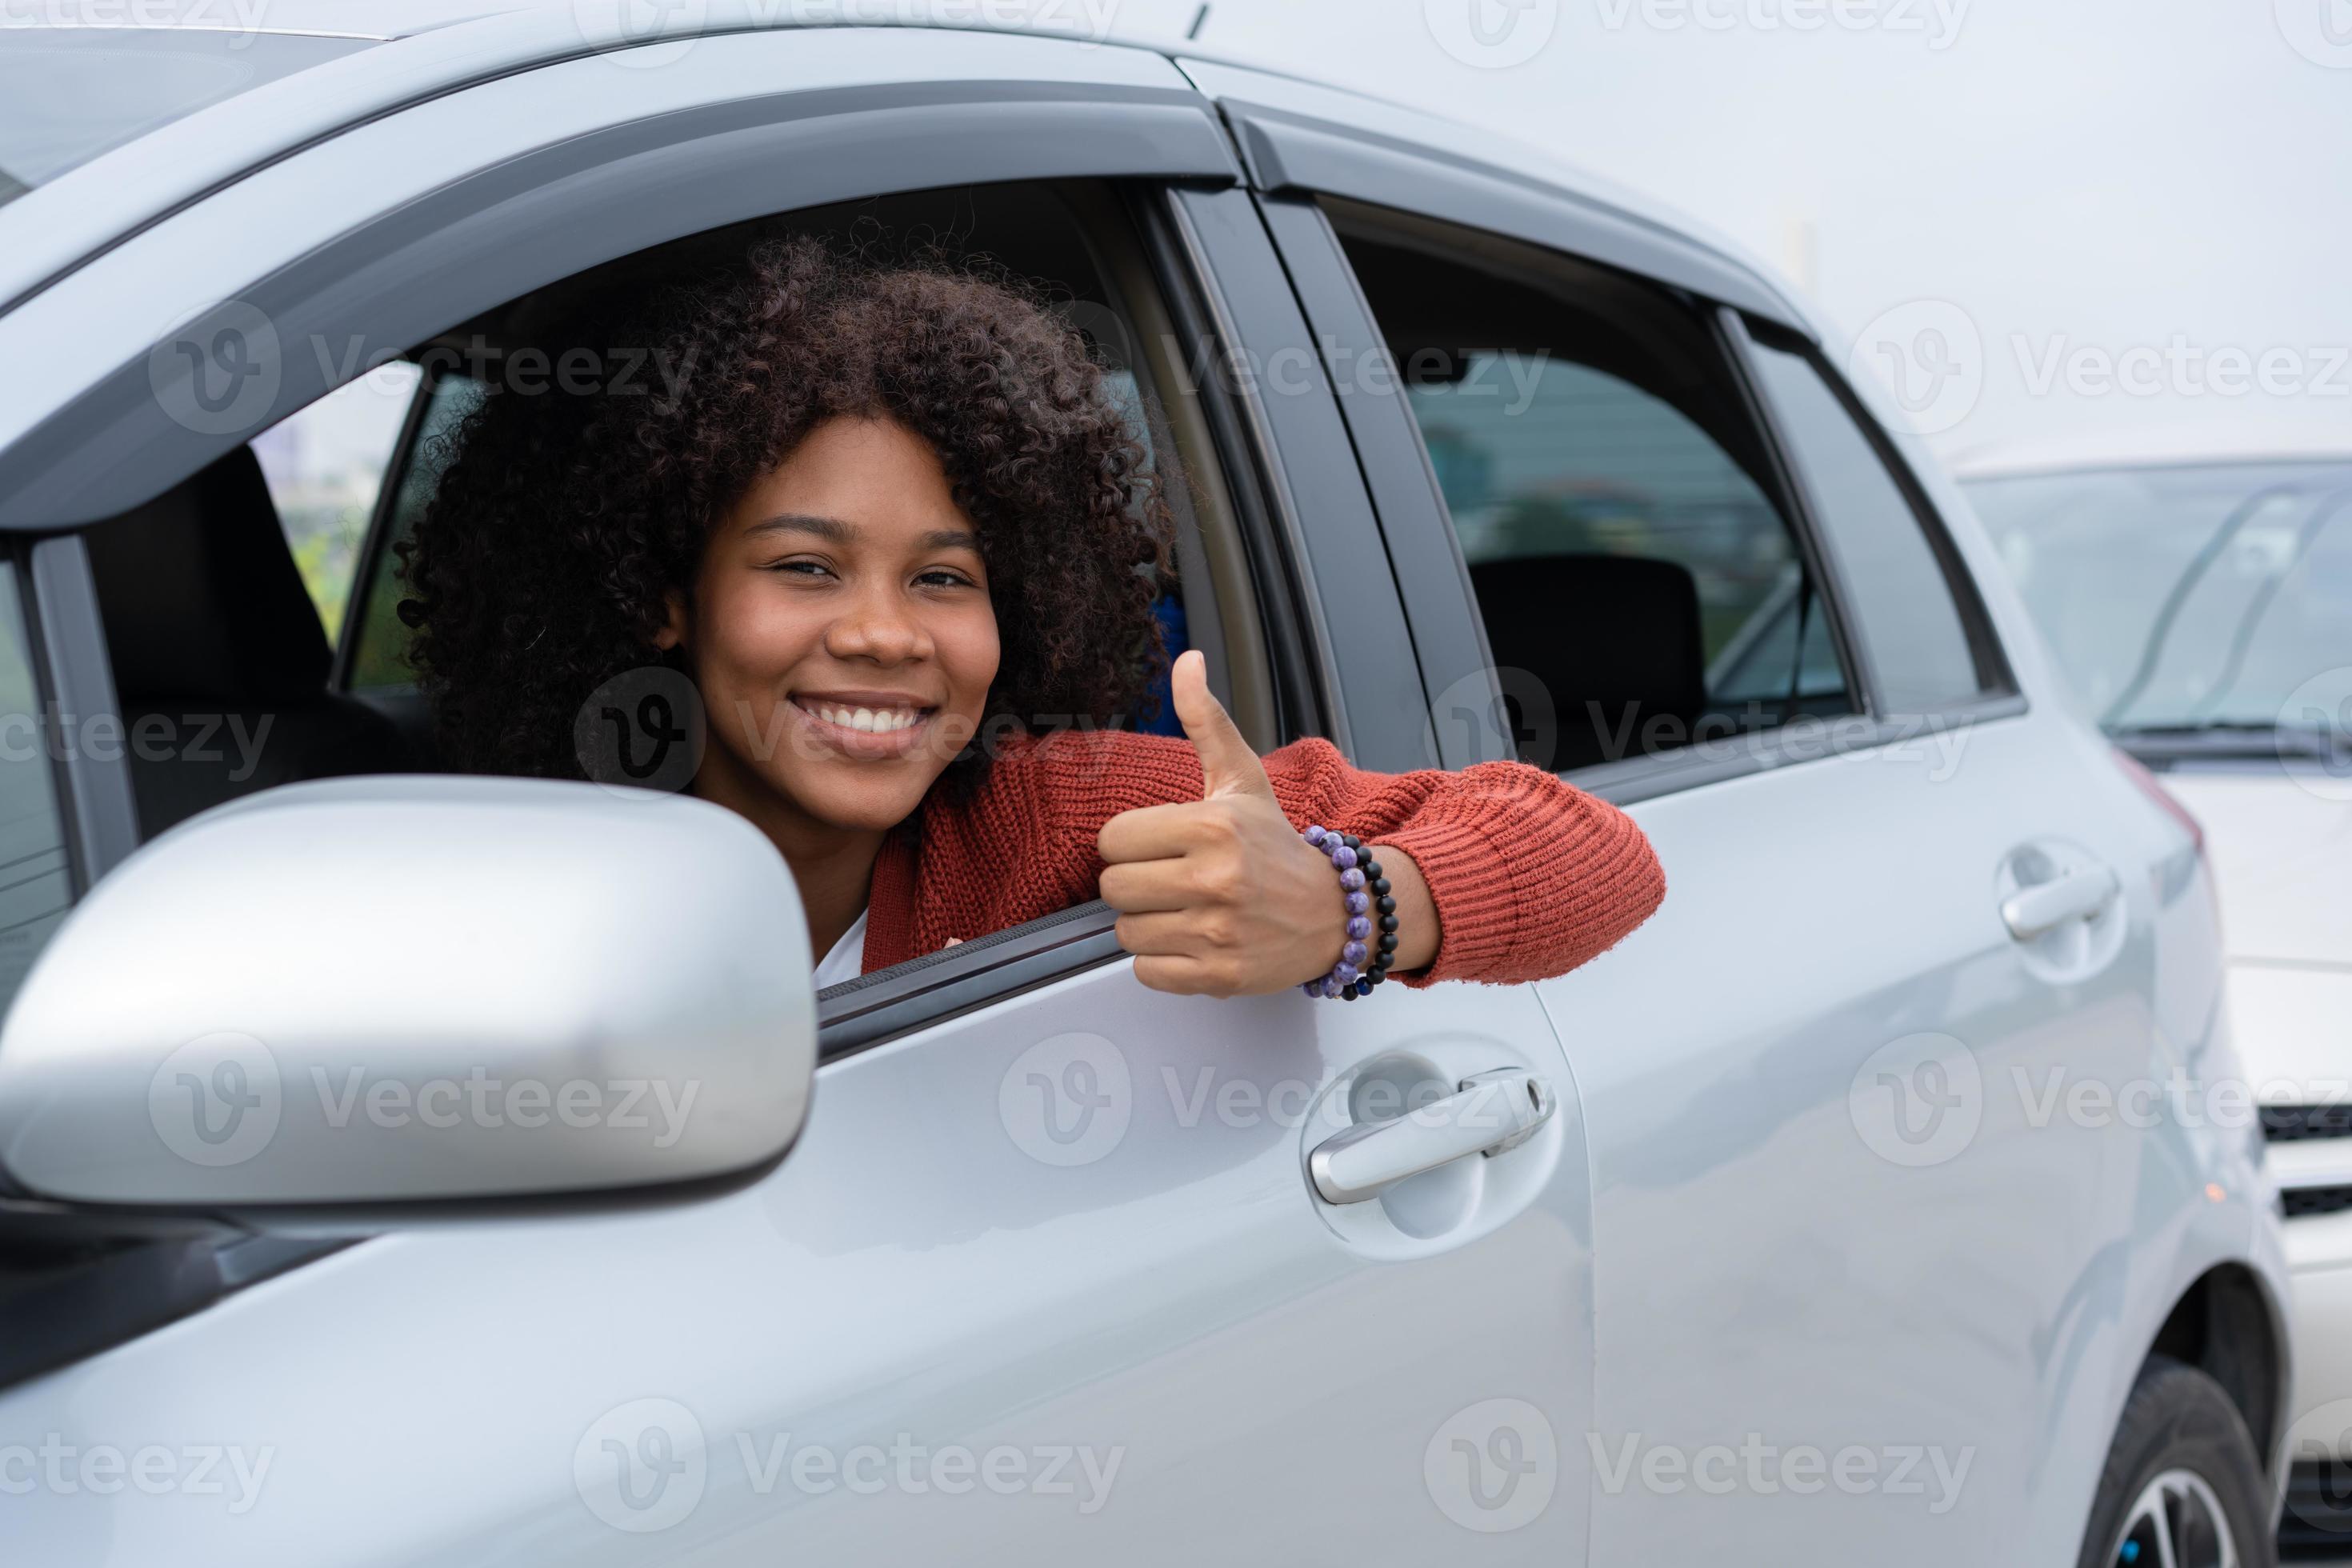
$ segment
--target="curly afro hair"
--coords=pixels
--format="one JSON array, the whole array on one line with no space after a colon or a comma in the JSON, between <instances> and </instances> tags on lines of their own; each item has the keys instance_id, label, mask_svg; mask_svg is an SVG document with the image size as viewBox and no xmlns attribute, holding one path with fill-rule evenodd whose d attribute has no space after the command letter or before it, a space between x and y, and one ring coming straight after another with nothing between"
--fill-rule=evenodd
<instances>
[{"instance_id":1,"label":"curly afro hair","mask_svg":"<svg viewBox=\"0 0 2352 1568\"><path fill-rule=\"evenodd\" d=\"M1102 367L1028 284L931 260L878 265L804 237L758 242L736 267L668 292L635 323L575 325L572 342L642 345L665 374L524 393L494 389L453 434L448 466L402 554L410 651L447 764L466 770L578 778L573 718L587 696L614 675L664 659L653 646L671 592L688 593L712 526L816 426L836 416L888 416L929 442L980 536L1003 652L981 733L1054 721L1107 725L1139 714L1164 655L1152 606L1168 563L1171 525L1157 476ZM978 787L988 762L978 744L952 763L942 782L960 795Z\"/></svg>"}]
</instances>

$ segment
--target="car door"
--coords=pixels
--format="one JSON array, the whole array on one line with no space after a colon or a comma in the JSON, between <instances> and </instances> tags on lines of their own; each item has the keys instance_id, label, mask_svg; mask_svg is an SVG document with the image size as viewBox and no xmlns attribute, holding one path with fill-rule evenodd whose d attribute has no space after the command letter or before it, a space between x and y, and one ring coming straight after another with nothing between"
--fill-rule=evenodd
<instances>
[{"instance_id":1,"label":"car door","mask_svg":"<svg viewBox=\"0 0 2352 1568\"><path fill-rule=\"evenodd\" d=\"M1536 992L1445 986L1339 1008L1290 994L1223 1003L1145 993L1093 905L842 986L823 999L823 1059L807 1131L775 1173L732 1196L642 1213L494 1221L284 1245L239 1265L202 1246L208 1286L142 1320L119 1274L37 1303L64 1363L0 1393L0 1462L10 1555L38 1562L456 1563L1240 1561L1582 1561L1592 1368L1589 1171L1574 1082ZM75 312L166 274L182 294L245 300L285 341L402 351L524 289L656 240L856 189L1125 175L1145 301L1193 367L1311 359L1311 338L1208 108L1161 59L1031 39L831 29L710 39L652 73L581 59L456 92L310 148L127 241L0 325L9 344L79 342L56 410L1 452L16 527L98 528L318 393L307 352L285 357L278 398L242 425L191 429L145 390L147 344L114 340ZM1162 392L1183 458L1213 476L1193 500L1228 690L1255 734L1333 733L1370 762L1409 754L1423 726L1401 608L1330 389L1218 373ZM1329 1136L1451 1100L1472 1076L1501 1071L1554 1108L1508 1152L1458 1160L1346 1205L1318 1196L1307 1155ZM74 552L57 605L82 616L72 678L106 689L89 562ZM115 1485L146 1449L205 1457L205 1484ZM70 786L126 801L121 756L75 755ZM629 181L666 192L656 214L614 205ZM398 932L353 932L397 964ZM72 434L96 417L112 433L104 451Z\"/></svg>"},{"instance_id":2,"label":"car door","mask_svg":"<svg viewBox=\"0 0 2352 1568\"><path fill-rule=\"evenodd\" d=\"M1472 138L1333 93L1188 60L1185 68L1239 123L1263 209L1332 365L1360 366L1341 396L1401 575L1433 705L1432 750L1465 758L1509 746L1629 806L1661 855L1671 887L1664 910L1601 965L1538 985L1578 1078L1594 1167L1597 1387L1591 1429L1594 1563L1727 1559L1948 1562L2074 1551L2126 1366L2114 1364L2142 1143L2117 1118L2068 1114L2065 1093L2158 1073L2218 1044L2209 984L2156 1021L2156 913L2196 900L2191 852L2089 736L2020 690L1943 524L1770 285L1651 216L1504 166ZM2069 918L2037 935L2002 913L2021 889L2057 884Z\"/></svg>"}]
</instances>

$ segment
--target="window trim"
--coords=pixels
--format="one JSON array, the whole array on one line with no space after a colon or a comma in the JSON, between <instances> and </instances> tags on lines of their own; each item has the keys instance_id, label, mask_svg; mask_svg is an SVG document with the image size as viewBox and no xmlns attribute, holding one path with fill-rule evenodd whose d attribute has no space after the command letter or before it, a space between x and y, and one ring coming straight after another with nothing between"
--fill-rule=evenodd
<instances>
[{"instance_id":1,"label":"window trim","mask_svg":"<svg viewBox=\"0 0 2352 1568\"><path fill-rule=\"evenodd\" d=\"M1454 768L1516 756L1516 746L1502 727L1494 658L1464 555L1421 431L1403 395L1385 339L1326 209L1313 195L1294 193L1255 198L1318 344L1328 355L1347 355L1348 363L1385 366L1381 391L1366 375L1343 380L1328 359L1323 363L1374 510L1410 647L1419 668L1428 735L1436 752L1421 764ZM1464 681L1477 681L1483 700L1463 706L1470 722L1436 711L1442 700L1450 707Z\"/></svg>"},{"instance_id":2,"label":"window trim","mask_svg":"<svg viewBox=\"0 0 2352 1568\"><path fill-rule=\"evenodd\" d=\"M53 774L77 900L142 842L128 756L130 738L124 731L94 582L84 541L78 532L47 537L15 553L20 568L25 614L40 692L56 705L42 728L58 758ZM72 716L85 736L92 721L110 717L121 742L111 760L97 758L74 737L58 737L49 724L57 715Z\"/></svg>"},{"instance_id":3,"label":"window trim","mask_svg":"<svg viewBox=\"0 0 2352 1568\"><path fill-rule=\"evenodd\" d=\"M1852 618L1853 588L1823 528L1819 505L1795 458L1779 411L1767 395L1754 359L1755 342L1740 312L1720 305L1713 312L1713 331L1751 418L1761 434L1780 501L1807 570L1817 587L1849 685L1848 696L1859 713L1877 719L1882 713L1876 673ZM1801 643L1794 655L1801 668L1804 654Z\"/></svg>"},{"instance_id":4,"label":"window trim","mask_svg":"<svg viewBox=\"0 0 2352 1568\"><path fill-rule=\"evenodd\" d=\"M1418 715L1427 708L1422 672L1408 639L1398 636L1397 588L1375 507L1287 267L1253 197L1239 187L1211 191L1179 186L1175 203L1188 227L1199 276L1207 280L1227 357L1210 363L1234 371L1203 380L1231 395L1262 472L1276 529L1264 545L1287 575L1288 615L1306 640L1320 712L1285 732L1285 741L1319 732L1360 767L1399 772L1425 763ZM1279 612L1269 609L1269 626L1279 626Z\"/></svg>"},{"instance_id":5,"label":"window trim","mask_svg":"<svg viewBox=\"0 0 2352 1568\"><path fill-rule=\"evenodd\" d=\"M1113 929L1117 912L1097 900L826 988L818 996L818 1068L1124 957Z\"/></svg>"},{"instance_id":6,"label":"window trim","mask_svg":"<svg viewBox=\"0 0 2352 1568\"><path fill-rule=\"evenodd\" d=\"M1823 762L1916 739L1925 733L2024 716L2030 708L2022 695L2010 694L1936 711L1895 717L1858 713L1815 721L1801 718L1771 730L1733 739L1738 752L1728 757L1697 755L1692 748L1601 763L1563 773L1560 776L1589 794L1622 805L1789 767Z\"/></svg>"},{"instance_id":7,"label":"window trim","mask_svg":"<svg viewBox=\"0 0 2352 1568\"><path fill-rule=\"evenodd\" d=\"M1942 576L1969 650L1979 690L1974 696L1923 710L1924 715L1955 717L2004 707L2022 694L1974 577L1940 514L1906 460L1843 379L1810 342L1770 322L1741 315L1735 336L1741 346L1747 374L1770 419L1769 427L1790 471L1799 479L1808 504L1820 515L1801 458L1753 358L1759 349L1787 353L1808 364L1856 426L1908 506ZM1873 668L1869 697L1874 714L1887 710ZM1841 571L1840 580L1851 600L1851 588Z\"/></svg>"},{"instance_id":8,"label":"window trim","mask_svg":"<svg viewBox=\"0 0 2352 1568\"><path fill-rule=\"evenodd\" d=\"M1347 99L1265 73L1185 60L1185 68L1218 102L1233 130L1253 190L1266 194L1325 194L1420 214L1454 226L1501 234L1647 279L1688 294L1728 301L1759 315L1784 319L1790 330L1805 332L1804 318L1769 282L1738 262L1654 219L1572 188L1436 143L1437 136L1459 141L1461 128L1433 122L1427 140L1407 141L1380 128L1401 118L1392 106ZM1342 113L1363 112L1361 122L1346 124L1265 100L1295 93Z\"/></svg>"},{"instance_id":9,"label":"window trim","mask_svg":"<svg viewBox=\"0 0 2352 1568\"><path fill-rule=\"evenodd\" d=\"M1229 363L1243 341L1220 286L1202 226L1215 200L1226 195L1163 185L1137 192L1129 211L1192 378L1191 387L1168 390L1196 395L1232 495L1274 693L1277 732L1284 742L1307 733L1325 734L1348 752L1352 735L1339 690L1329 631L1319 614L1299 522L1293 506L1279 447L1248 378L1234 387L1214 368Z\"/></svg>"}]
</instances>

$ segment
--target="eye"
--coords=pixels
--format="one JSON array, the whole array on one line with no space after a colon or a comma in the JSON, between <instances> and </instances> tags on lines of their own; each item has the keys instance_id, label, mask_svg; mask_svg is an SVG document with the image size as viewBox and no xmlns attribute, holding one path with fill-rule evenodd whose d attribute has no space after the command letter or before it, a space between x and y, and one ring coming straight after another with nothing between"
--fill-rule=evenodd
<instances>
[{"instance_id":1,"label":"eye","mask_svg":"<svg viewBox=\"0 0 2352 1568\"><path fill-rule=\"evenodd\" d=\"M953 569L941 567L926 570L914 580L919 584L937 587L969 587L976 585L968 575Z\"/></svg>"},{"instance_id":2,"label":"eye","mask_svg":"<svg viewBox=\"0 0 2352 1568\"><path fill-rule=\"evenodd\" d=\"M764 564L761 569L773 574L804 575L812 578L832 576L832 569L824 562L807 558L792 558Z\"/></svg>"}]
</instances>

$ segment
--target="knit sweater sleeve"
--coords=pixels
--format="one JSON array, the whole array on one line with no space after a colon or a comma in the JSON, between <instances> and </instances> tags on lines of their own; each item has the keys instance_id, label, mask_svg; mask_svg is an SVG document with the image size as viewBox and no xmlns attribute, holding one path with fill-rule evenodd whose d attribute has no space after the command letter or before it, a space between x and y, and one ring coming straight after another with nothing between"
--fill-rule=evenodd
<instances>
[{"instance_id":1,"label":"knit sweater sleeve","mask_svg":"<svg viewBox=\"0 0 2352 1568\"><path fill-rule=\"evenodd\" d=\"M1296 827L1316 823L1401 848L1420 867L1437 910L1442 940L1428 969L1394 977L1413 987L1453 979L1516 984L1561 974L1600 955L1643 922L1664 900L1664 875L1643 833L1624 813L1540 770L1517 763L1486 763L1457 772L1430 770L1387 775L1353 768L1328 741L1307 738L1263 758L1278 803ZM1196 753L1181 740L1123 732L1071 733L1038 748L1037 800L1068 872L1090 889L1103 868L1094 837L1112 816L1133 807L1200 797L1202 775Z\"/></svg>"}]
</instances>

